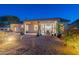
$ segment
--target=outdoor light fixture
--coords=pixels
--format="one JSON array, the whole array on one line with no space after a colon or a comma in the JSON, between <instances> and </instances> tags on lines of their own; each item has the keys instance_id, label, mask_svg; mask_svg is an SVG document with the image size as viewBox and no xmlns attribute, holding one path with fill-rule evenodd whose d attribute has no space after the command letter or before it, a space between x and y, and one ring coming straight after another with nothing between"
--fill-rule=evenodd
<instances>
[{"instance_id":1,"label":"outdoor light fixture","mask_svg":"<svg viewBox=\"0 0 79 59\"><path fill-rule=\"evenodd\" d=\"M11 42L12 41L16 39L13 37L9 37L8 36L7 41Z\"/></svg>"},{"instance_id":2,"label":"outdoor light fixture","mask_svg":"<svg viewBox=\"0 0 79 59\"><path fill-rule=\"evenodd\" d=\"M13 43L17 41L15 40L17 40L15 36L8 36L6 39L6 43Z\"/></svg>"}]
</instances>

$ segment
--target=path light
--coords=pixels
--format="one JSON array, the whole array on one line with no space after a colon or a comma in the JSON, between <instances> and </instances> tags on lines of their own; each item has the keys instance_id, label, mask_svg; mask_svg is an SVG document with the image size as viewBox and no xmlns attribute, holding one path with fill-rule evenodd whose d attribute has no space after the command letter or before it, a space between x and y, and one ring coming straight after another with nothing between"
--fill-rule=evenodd
<instances>
[{"instance_id":1,"label":"path light","mask_svg":"<svg viewBox=\"0 0 79 59\"><path fill-rule=\"evenodd\" d=\"M10 35L12 36L8 36L6 39L6 43L15 43L17 39L18 38L14 35Z\"/></svg>"},{"instance_id":2,"label":"path light","mask_svg":"<svg viewBox=\"0 0 79 59\"><path fill-rule=\"evenodd\" d=\"M16 37L11 36L10 35L7 39L8 42L12 42L15 41Z\"/></svg>"},{"instance_id":3,"label":"path light","mask_svg":"<svg viewBox=\"0 0 79 59\"><path fill-rule=\"evenodd\" d=\"M7 33L3 32L0 32L1 36L0 34L0 51L7 51L8 49L8 51L14 48L20 44L20 40L19 42L20 37L19 34L11 32L5 32Z\"/></svg>"}]
</instances>

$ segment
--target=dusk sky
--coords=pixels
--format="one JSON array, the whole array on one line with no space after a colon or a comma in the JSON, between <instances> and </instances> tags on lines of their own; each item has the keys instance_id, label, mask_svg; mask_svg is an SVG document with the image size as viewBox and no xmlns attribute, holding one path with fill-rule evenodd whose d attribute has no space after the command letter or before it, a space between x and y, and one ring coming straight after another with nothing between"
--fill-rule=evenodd
<instances>
[{"instance_id":1,"label":"dusk sky","mask_svg":"<svg viewBox=\"0 0 79 59\"><path fill-rule=\"evenodd\" d=\"M37 18L50 18L59 17L67 19L73 21L79 18L79 5L75 4L77 5L72 4L74 5L62 5L64 4L60 5L58 5L54 4L56 5L52 4L48 5L43 4L39 5L40 4L33 4L35 5L31 4L27 5L27 4L22 5L14 4L16 5L12 5L8 4L10 5L0 5L0 16L10 15L14 16L18 16L21 20L24 20L26 18L30 19Z\"/></svg>"}]
</instances>

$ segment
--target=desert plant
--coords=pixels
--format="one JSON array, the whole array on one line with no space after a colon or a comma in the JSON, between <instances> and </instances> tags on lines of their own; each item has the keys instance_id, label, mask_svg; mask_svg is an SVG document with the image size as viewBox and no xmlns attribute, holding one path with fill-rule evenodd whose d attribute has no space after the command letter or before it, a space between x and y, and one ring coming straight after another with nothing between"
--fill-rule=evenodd
<instances>
[{"instance_id":1,"label":"desert plant","mask_svg":"<svg viewBox=\"0 0 79 59\"><path fill-rule=\"evenodd\" d=\"M79 30L67 30L64 35L64 40L65 44L68 44L66 45L71 46L79 48Z\"/></svg>"}]
</instances>

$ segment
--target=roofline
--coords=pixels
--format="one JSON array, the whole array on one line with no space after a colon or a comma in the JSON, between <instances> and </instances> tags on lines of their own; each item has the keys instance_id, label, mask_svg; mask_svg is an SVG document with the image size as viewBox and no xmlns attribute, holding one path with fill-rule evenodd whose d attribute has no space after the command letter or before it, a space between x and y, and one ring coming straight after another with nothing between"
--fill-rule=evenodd
<instances>
[{"instance_id":1,"label":"roofline","mask_svg":"<svg viewBox=\"0 0 79 59\"><path fill-rule=\"evenodd\" d=\"M64 22L69 22L69 20L62 18L40 18L38 19L33 19L23 20L26 21L46 21L51 20L56 21L54 20L60 21L60 19L65 20Z\"/></svg>"}]
</instances>

